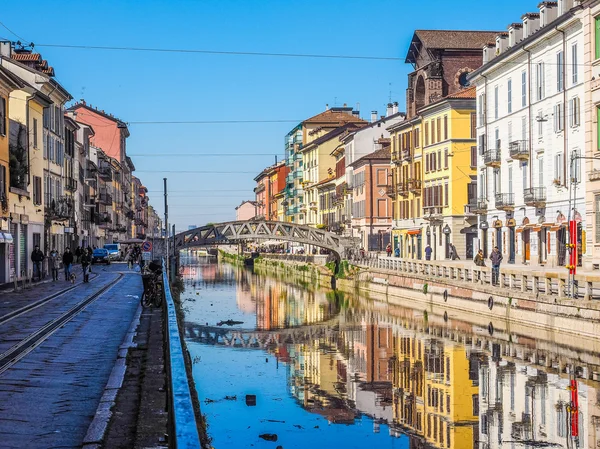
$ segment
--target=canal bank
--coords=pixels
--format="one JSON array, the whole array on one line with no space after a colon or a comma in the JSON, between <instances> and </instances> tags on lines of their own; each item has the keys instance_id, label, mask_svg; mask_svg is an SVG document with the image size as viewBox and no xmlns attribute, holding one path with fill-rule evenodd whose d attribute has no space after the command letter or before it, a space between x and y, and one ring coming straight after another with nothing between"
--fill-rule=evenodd
<instances>
[{"instance_id":1,"label":"canal bank","mask_svg":"<svg viewBox=\"0 0 600 449\"><path fill-rule=\"evenodd\" d=\"M532 271L512 273L509 269L503 270L503 276L514 281L513 289L483 284L479 279L491 278L489 269L466 268L435 263L417 263L405 264L402 270L398 269L402 261L383 259L388 268L374 266L354 265L342 262L343 271L335 281L338 290L363 294L370 298L390 304L399 304L440 316L447 312L470 316L476 319L497 323L508 328L517 326L530 333L541 332L561 338L577 339L583 336L597 342L600 337L600 301L585 299L568 299L553 295L547 295L535 288L545 274ZM303 282L316 282L320 285L331 285L332 270L325 266L317 266L303 260L285 255L264 254L254 262L257 269L271 271L287 276L295 275ZM556 283L557 277L550 273L551 279ZM518 275L520 285L515 284Z\"/></svg>"},{"instance_id":2,"label":"canal bank","mask_svg":"<svg viewBox=\"0 0 600 449\"><path fill-rule=\"evenodd\" d=\"M186 289L182 298L185 310L185 337L192 357L194 378L215 447L257 448L354 447L408 448L425 447L480 448L480 442L504 441L531 447L594 447L598 443L600 410L597 404L600 351L586 340L571 341L528 329L522 334L513 323L506 329L500 319L490 320L476 314L467 320L467 315L449 308L439 315L409 301L392 303L381 293L364 294L353 289L333 291L326 286L319 289L312 269L292 268L280 263L262 269L260 261L253 270L219 262L184 266ZM577 412L579 427L567 424ZM574 397L579 407L574 411L571 402Z\"/></svg>"}]
</instances>

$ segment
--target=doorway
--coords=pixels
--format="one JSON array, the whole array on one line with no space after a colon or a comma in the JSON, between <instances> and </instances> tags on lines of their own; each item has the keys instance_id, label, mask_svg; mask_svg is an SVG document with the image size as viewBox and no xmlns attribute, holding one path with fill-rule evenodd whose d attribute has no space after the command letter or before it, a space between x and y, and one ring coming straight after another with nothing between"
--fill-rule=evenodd
<instances>
[{"instance_id":1,"label":"doorway","mask_svg":"<svg viewBox=\"0 0 600 449\"><path fill-rule=\"evenodd\" d=\"M557 262L559 266L564 266L566 262L566 253L567 235L567 231L565 226L561 226L557 232L556 230L557 248L557 254L558 258Z\"/></svg>"},{"instance_id":2,"label":"doorway","mask_svg":"<svg viewBox=\"0 0 600 449\"><path fill-rule=\"evenodd\" d=\"M503 253L502 236L502 232L501 228L496 228L496 241L495 246L499 248L500 253Z\"/></svg>"},{"instance_id":3,"label":"doorway","mask_svg":"<svg viewBox=\"0 0 600 449\"><path fill-rule=\"evenodd\" d=\"M471 261L474 257L474 240L476 236L477 235L473 233L470 233L466 234L466 259Z\"/></svg>"},{"instance_id":4,"label":"doorway","mask_svg":"<svg viewBox=\"0 0 600 449\"><path fill-rule=\"evenodd\" d=\"M515 262L515 227L509 227L509 258L508 263L510 264L514 264Z\"/></svg>"},{"instance_id":5,"label":"doorway","mask_svg":"<svg viewBox=\"0 0 600 449\"><path fill-rule=\"evenodd\" d=\"M547 247L546 232L544 228L542 228L538 233L538 239L539 243L538 248L539 264L542 265L546 263L547 259Z\"/></svg>"},{"instance_id":6,"label":"doorway","mask_svg":"<svg viewBox=\"0 0 600 449\"><path fill-rule=\"evenodd\" d=\"M530 229L524 229L522 233L523 247L523 262L526 263L530 260Z\"/></svg>"},{"instance_id":7,"label":"doorway","mask_svg":"<svg viewBox=\"0 0 600 449\"><path fill-rule=\"evenodd\" d=\"M484 258L487 258L488 256L488 229L483 229L482 232L482 247Z\"/></svg>"},{"instance_id":8,"label":"doorway","mask_svg":"<svg viewBox=\"0 0 600 449\"><path fill-rule=\"evenodd\" d=\"M422 259L422 238L421 234L418 234L417 237L417 259L420 260Z\"/></svg>"}]
</instances>

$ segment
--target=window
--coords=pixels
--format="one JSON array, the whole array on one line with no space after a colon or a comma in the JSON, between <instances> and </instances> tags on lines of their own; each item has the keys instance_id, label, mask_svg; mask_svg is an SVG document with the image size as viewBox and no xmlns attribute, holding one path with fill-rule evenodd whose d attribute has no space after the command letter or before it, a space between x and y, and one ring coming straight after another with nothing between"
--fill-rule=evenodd
<instances>
[{"instance_id":1,"label":"window","mask_svg":"<svg viewBox=\"0 0 600 449\"><path fill-rule=\"evenodd\" d=\"M444 140L448 140L448 117L446 114L444 117Z\"/></svg>"},{"instance_id":2,"label":"window","mask_svg":"<svg viewBox=\"0 0 600 449\"><path fill-rule=\"evenodd\" d=\"M523 71L521 75L521 100L522 107L526 107L527 103L527 75L525 71Z\"/></svg>"},{"instance_id":3,"label":"window","mask_svg":"<svg viewBox=\"0 0 600 449\"><path fill-rule=\"evenodd\" d=\"M425 146L429 145L429 123L427 122L425 122L424 127L424 144Z\"/></svg>"},{"instance_id":4,"label":"window","mask_svg":"<svg viewBox=\"0 0 600 449\"><path fill-rule=\"evenodd\" d=\"M447 206L449 205L449 185L450 184L446 183L444 185L444 206L448 207Z\"/></svg>"},{"instance_id":5,"label":"window","mask_svg":"<svg viewBox=\"0 0 600 449\"><path fill-rule=\"evenodd\" d=\"M581 152L579 149L575 149L572 153L574 159L572 163L572 169L570 175L571 178L574 183L579 183L581 180Z\"/></svg>"},{"instance_id":6,"label":"window","mask_svg":"<svg viewBox=\"0 0 600 449\"><path fill-rule=\"evenodd\" d=\"M486 136L487 135L483 134L479 136L479 154L484 155L484 154L486 150ZM600 107L599 109L599 118L600 116ZM599 143L600 141L600 132L599 134Z\"/></svg>"},{"instance_id":7,"label":"window","mask_svg":"<svg viewBox=\"0 0 600 449\"><path fill-rule=\"evenodd\" d=\"M448 169L449 157L448 149L446 147L444 150L444 168L447 169Z\"/></svg>"},{"instance_id":8,"label":"window","mask_svg":"<svg viewBox=\"0 0 600 449\"><path fill-rule=\"evenodd\" d=\"M513 193L513 168L514 167L510 166L508 168L508 193L511 194Z\"/></svg>"},{"instance_id":9,"label":"window","mask_svg":"<svg viewBox=\"0 0 600 449\"><path fill-rule=\"evenodd\" d=\"M500 151L501 147L501 141L499 137L499 128L495 128L495 149L498 151Z\"/></svg>"},{"instance_id":10,"label":"window","mask_svg":"<svg viewBox=\"0 0 600 449\"><path fill-rule=\"evenodd\" d=\"M522 141L526 141L527 139L527 118L526 116L522 116L521 119L521 139Z\"/></svg>"},{"instance_id":11,"label":"window","mask_svg":"<svg viewBox=\"0 0 600 449\"><path fill-rule=\"evenodd\" d=\"M560 103L554 106L554 130L555 132L559 132L563 131L564 127L564 103Z\"/></svg>"},{"instance_id":12,"label":"window","mask_svg":"<svg viewBox=\"0 0 600 449\"><path fill-rule=\"evenodd\" d=\"M574 85L578 83L578 61L577 52L578 48L577 43L574 43L571 48L571 52L572 54L571 58L572 70L572 84Z\"/></svg>"},{"instance_id":13,"label":"window","mask_svg":"<svg viewBox=\"0 0 600 449\"><path fill-rule=\"evenodd\" d=\"M557 92L562 92L564 88L564 53L565 52L562 51L558 52L556 57L557 77Z\"/></svg>"},{"instance_id":14,"label":"window","mask_svg":"<svg viewBox=\"0 0 600 449\"><path fill-rule=\"evenodd\" d=\"M6 166L2 165L0 165L0 201L4 201L7 197L7 185L6 170Z\"/></svg>"},{"instance_id":15,"label":"window","mask_svg":"<svg viewBox=\"0 0 600 449\"><path fill-rule=\"evenodd\" d=\"M433 120L430 122L431 126L431 142L432 144L436 143L436 136L435 127L435 123Z\"/></svg>"},{"instance_id":16,"label":"window","mask_svg":"<svg viewBox=\"0 0 600 449\"><path fill-rule=\"evenodd\" d=\"M538 101L544 99L545 93L544 83L545 83L544 62L540 62L536 64L536 97Z\"/></svg>"},{"instance_id":17,"label":"window","mask_svg":"<svg viewBox=\"0 0 600 449\"><path fill-rule=\"evenodd\" d=\"M6 102L6 98L2 97L0 99L0 135L6 135L7 127L6 121L7 117Z\"/></svg>"},{"instance_id":18,"label":"window","mask_svg":"<svg viewBox=\"0 0 600 449\"><path fill-rule=\"evenodd\" d=\"M477 134L476 133L477 122L476 121L476 115L475 113L471 113L471 134L470 132L471 139L475 139Z\"/></svg>"},{"instance_id":19,"label":"window","mask_svg":"<svg viewBox=\"0 0 600 449\"><path fill-rule=\"evenodd\" d=\"M508 143L513 142L512 126L512 122L508 122L507 127Z\"/></svg>"},{"instance_id":20,"label":"window","mask_svg":"<svg viewBox=\"0 0 600 449\"><path fill-rule=\"evenodd\" d=\"M537 125L538 131L538 137L541 138L543 137L543 131L544 119L542 114L542 110L539 110L537 116L537 121L538 127Z\"/></svg>"},{"instance_id":21,"label":"window","mask_svg":"<svg viewBox=\"0 0 600 449\"><path fill-rule=\"evenodd\" d=\"M600 59L600 16L599 16L595 18L595 59Z\"/></svg>"},{"instance_id":22,"label":"window","mask_svg":"<svg viewBox=\"0 0 600 449\"><path fill-rule=\"evenodd\" d=\"M580 101L578 97L573 97L569 102L569 117L570 127L576 127L580 125Z\"/></svg>"},{"instance_id":23,"label":"window","mask_svg":"<svg viewBox=\"0 0 600 449\"><path fill-rule=\"evenodd\" d=\"M512 113L512 81L513 80L509 79L507 85L507 103L508 113Z\"/></svg>"},{"instance_id":24,"label":"window","mask_svg":"<svg viewBox=\"0 0 600 449\"><path fill-rule=\"evenodd\" d=\"M501 193L501 183L500 170L498 169L494 169L494 179L493 177L494 183L494 196L499 193Z\"/></svg>"},{"instance_id":25,"label":"window","mask_svg":"<svg viewBox=\"0 0 600 449\"><path fill-rule=\"evenodd\" d=\"M441 119L439 116L437 119L437 134L436 132L437 138L437 142L441 141L442 137L441 136Z\"/></svg>"},{"instance_id":26,"label":"window","mask_svg":"<svg viewBox=\"0 0 600 449\"><path fill-rule=\"evenodd\" d=\"M521 166L522 174L522 183L523 189L529 188L528 187L528 164L527 162L523 162Z\"/></svg>"},{"instance_id":27,"label":"window","mask_svg":"<svg viewBox=\"0 0 600 449\"><path fill-rule=\"evenodd\" d=\"M480 94L478 100L478 121L480 126L484 125L485 121L485 106L486 108L485 101L485 94Z\"/></svg>"},{"instance_id":28,"label":"window","mask_svg":"<svg viewBox=\"0 0 600 449\"><path fill-rule=\"evenodd\" d=\"M495 86L494 91L494 118L497 119L498 119L499 115L499 90L498 86Z\"/></svg>"},{"instance_id":29,"label":"window","mask_svg":"<svg viewBox=\"0 0 600 449\"><path fill-rule=\"evenodd\" d=\"M442 153L440 148L437 152L437 169L440 170L442 169Z\"/></svg>"},{"instance_id":30,"label":"window","mask_svg":"<svg viewBox=\"0 0 600 449\"><path fill-rule=\"evenodd\" d=\"M36 118L33 118L33 146L34 148L38 148L38 122Z\"/></svg>"},{"instance_id":31,"label":"window","mask_svg":"<svg viewBox=\"0 0 600 449\"><path fill-rule=\"evenodd\" d=\"M425 171L427 174L430 170L430 161L429 156L428 154L425 158Z\"/></svg>"},{"instance_id":32,"label":"window","mask_svg":"<svg viewBox=\"0 0 600 449\"><path fill-rule=\"evenodd\" d=\"M543 175L544 171L544 161L543 157L539 157L538 160L538 180L539 186L544 186L544 179Z\"/></svg>"},{"instance_id":33,"label":"window","mask_svg":"<svg viewBox=\"0 0 600 449\"><path fill-rule=\"evenodd\" d=\"M559 153L555 155L554 172L554 179L555 183L562 184L563 184L564 179L563 174L564 171L563 166L563 153ZM540 184L541 187L544 184Z\"/></svg>"},{"instance_id":34,"label":"window","mask_svg":"<svg viewBox=\"0 0 600 449\"><path fill-rule=\"evenodd\" d=\"M471 146L470 165L471 168L473 168L477 167L477 147L475 146Z\"/></svg>"},{"instance_id":35,"label":"window","mask_svg":"<svg viewBox=\"0 0 600 449\"><path fill-rule=\"evenodd\" d=\"M420 129L418 128L414 130L414 146L415 148L419 148L420 146Z\"/></svg>"},{"instance_id":36,"label":"window","mask_svg":"<svg viewBox=\"0 0 600 449\"><path fill-rule=\"evenodd\" d=\"M33 176L33 201L34 205L41 205L42 203L42 181L41 177L35 176Z\"/></svg>"}]
</instances>

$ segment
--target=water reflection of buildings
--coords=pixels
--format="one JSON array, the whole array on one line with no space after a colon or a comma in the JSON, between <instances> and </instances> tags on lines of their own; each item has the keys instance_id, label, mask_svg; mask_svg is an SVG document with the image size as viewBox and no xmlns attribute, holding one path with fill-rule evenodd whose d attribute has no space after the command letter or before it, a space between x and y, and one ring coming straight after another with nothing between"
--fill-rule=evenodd
<instances>
[{"instance_id":1,"label":"water reflection of buildings","mask_svg":"<svg viewBox=\"0 0 600 449\"><path fill-rule=\"evenodd\" d=\"M519 362L515 362L501 355L499 345L492 345L492 356L483 356L480 368L480 439L482 449L513 447L539 447L594 448L599 447L600 440L599 423L600 415L598 390L579 380L571 382L569 375L560 375L558 370L551 367L546 370Z\"/></svg>"}]
</instances>

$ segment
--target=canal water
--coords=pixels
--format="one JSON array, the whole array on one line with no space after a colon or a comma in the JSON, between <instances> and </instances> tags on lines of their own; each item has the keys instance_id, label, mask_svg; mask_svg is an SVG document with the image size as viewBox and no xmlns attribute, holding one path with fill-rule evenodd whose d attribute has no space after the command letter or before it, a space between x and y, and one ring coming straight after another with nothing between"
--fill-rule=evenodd
<instances>
[{"instance_id":1,"label":"canal water","mask_svg":"<svg viewBox=\"0 0 600 449\"><path fill-rule=\"evenodd\" d=\"M433 317L422 311L340 293L287 279L255 274L252 270L207 260L182 267L184 282L185 335L193 363L193 376L214 448L423 448L446 448L469 449L558 447L567 448L600 448L600 385L595 381L599 368L598 353L569 345L536 340L534 336L495 331L493 327L472 324L456 316Z\"/></svg>"}]
</instances>

